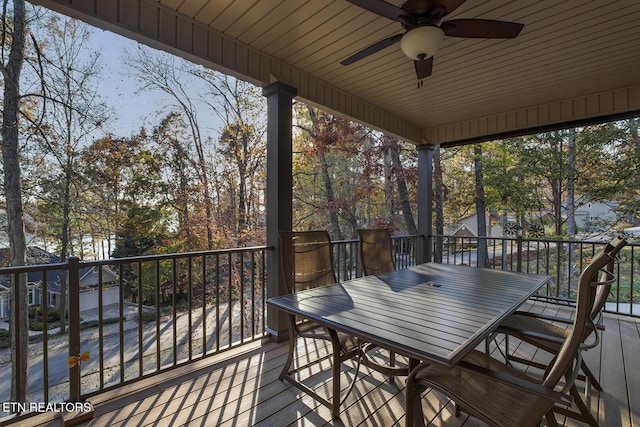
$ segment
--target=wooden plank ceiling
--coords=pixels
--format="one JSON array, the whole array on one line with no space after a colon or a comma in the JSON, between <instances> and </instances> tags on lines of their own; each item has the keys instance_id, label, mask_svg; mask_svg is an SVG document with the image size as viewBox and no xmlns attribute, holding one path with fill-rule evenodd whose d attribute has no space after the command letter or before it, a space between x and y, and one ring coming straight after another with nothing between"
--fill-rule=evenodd
<instances>
[{"instance_id":1,"label":"wooden plank ceiling","mask_svg":"<svg viewBox=\"0 0 640 427\"><path fill-rule=\"evenodd\" d=\"M494 19L524 23L524 31L514 40L446 38L434 61L433 72L419 88L412 61L405 57L397 44L349 66L340 65L340 61L379 40L403 32L400 24L341 0L36 0L35 2L146 43L184 56L264 86L277 79L297 88L299 97L418 144L448 144L513 134L560 125L640 113L640 3L636 0L511 0L469 0L444 19L465 18ZM389 0L392 4L401 5L403 1Z\"/></svg>"}]
</instances>

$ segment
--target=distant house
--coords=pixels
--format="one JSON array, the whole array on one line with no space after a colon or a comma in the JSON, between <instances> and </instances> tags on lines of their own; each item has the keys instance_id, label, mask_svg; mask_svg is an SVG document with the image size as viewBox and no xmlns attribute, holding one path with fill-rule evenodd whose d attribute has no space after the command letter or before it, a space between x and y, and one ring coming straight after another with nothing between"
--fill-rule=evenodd
<instances>
[{"instance_id":1,"label":"distant house","mask_svg":"<svg viewBox=\"0 0 640 427\"><path fill-rule=\"evenodd\" d=\"M62 271L58 270L46 271L45 277L41 272L30 272L27 277L28 295L28 306L36 306L44 304L53 307L57 305L60 297L61 277ZM80 270L80 311L84 311L98 308L99 300L98 292L99 272L98 267L85 267ZM118 275L106 266L102 266L102 292L103 306L117 303L119 299ZM0 276L0 319L7 319L10 314L10 276ZM29 265L58 263L60 258L36 247L28 247L27 261ZM0 266L6 266L8 262L8 252L5 248L0 253ZM45 283L46 278L46 293L44 295Z\"/></svg>"},{"instance_id":2,"label":"distant house","mask_svg":"<svg viewBox=\"0 0 640 427\"><path fill-rule=\"evenodd\" d=\"M476 212L474 214L463 218L456 224L450 226L448 231L445 231L445 234L448 234L461 237L476 237L479 235L478 231L477 220L478 218ZM487 213L486 218L487 229L486 234L487 237L499 237L503 236L503 227L495 221L492 221L492 217Z\"/></svg>"},{"instance_id":3,"label":"distant house","mask_svg":"<svg viewBox=\"0 0 640 427\"><path fill-rule=\"evenodd\" d=\"M99 269L96 267L88 267L80 270L80 312L99 308L99 292L98 288L99 280ZM107 266L102 266L102 300L103 307L119 303L119 276Z\"/></svg>"},{"instance_id":4,"label":"distant house","mask_svg":"<svg viewBox=\"0 0 640 427\"><path fill-rule=\"evenodd\" d=\"M5 319L9 317L10 311L10 293L8 288L4 285L0 285L0 319Z\"/></svg>"},{"instance_id":5,"label":"distant house","mask_svg":"<svg viewBox=\"0 0 640 427\"><path fill-rule=\"evenodd\" d=\"M27 282L28 291L27 300L28 306L34 306L42 304L43 297L41 292L38 288L38 283L43 283L42 272L35 272L28 274ZM6 276L0 276L0 319L5 319L9 317L10 313L11 281L11 277ZM37 247L27 247L27 264L31 265L40 264L49 264L59 262L59 257L51 254ZM9 248L4 248L0 250L0 267L5 267L9 265ZM59 272L49 271L46 275L47 284L55 281L59 281Z\"/></svg>"},{"instance_id":6,"label":"distant house","mask_svg":"<svg viewBox=\"0 0 640 427\"><path fill-rule=\"evenodd\" d=\"M609 229L611 225L616 223L618 219L618 215L616 211L619 204L612 201L590 202L581 200L577 205L574 216L578 230L583 233L597 232Z\"/></svg>"}]
</instances>

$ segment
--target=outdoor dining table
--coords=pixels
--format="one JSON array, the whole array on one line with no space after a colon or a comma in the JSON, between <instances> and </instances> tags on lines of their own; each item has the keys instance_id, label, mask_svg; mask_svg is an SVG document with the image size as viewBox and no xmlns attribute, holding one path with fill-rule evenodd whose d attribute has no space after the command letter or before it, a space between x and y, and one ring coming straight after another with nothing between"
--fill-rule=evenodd
<instances>
[{"instance_id":1,"label":"outdoor dining table","mask_svg":"<svg viewBox=\"0 0 640 427\"><path fill-rule=\"evenodd\" d=\"M456 365L472 350L484 341L506 316L512 313L541 287L551 282L551 276L435 263L428 263L375 276L368 276L268 299L267 305L287 311L291 322L298 316L321 324L330 330L345 333L407 357L411 368L420 362L435 363L450 367ZM333 366L333 397L330 403L333 418L338 418L340 402L340 368ZM334 339L333 348L334 356L339 349Z\"/></svg>"}]
</instances>

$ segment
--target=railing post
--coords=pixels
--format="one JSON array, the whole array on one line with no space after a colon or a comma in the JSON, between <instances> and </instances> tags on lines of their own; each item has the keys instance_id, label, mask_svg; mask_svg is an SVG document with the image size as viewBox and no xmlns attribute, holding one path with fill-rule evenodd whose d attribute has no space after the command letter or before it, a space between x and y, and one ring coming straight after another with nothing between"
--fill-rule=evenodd
<instances>
[{"instance_id":1,"label":"railing post","mask_svg":"<svg viewBox=\"0 0 640 427\"><path fill-rule=\"evenodd\" d=\"M76 257L68 257L69 296L68 305L69 357L76 357L80 355L80 318L79 295L79 259ZM81 394L80 375L80 362L73 367L69 368L70 401L79 403Z\"/></svg>"},{"instance_id":2,"label":"railing post","mask_svg":"<svg viewBox=\"0 0 640 427\"><path fill-rule=\"evenodd\" d=\"M12 392L15 392L14 398L20 403L26 403L28 400L28 363L27 358L24 353L28 353L29 348L28 333L29 324L27 306L28 291L27 284L27 273L15 273L12 277L12 281L11 286L13 291L10 308L13 319L11 326L14 330L12 332L12 361L13 365L12 372L15 376L12 380Z\"/></svg>"},{"instance_id":3,"label":"railing post","mask_svg":"<svg viewBox=\"0 0 640 427\"><path fill-rule=\"evenodd\" d=\"M516 271L518 272L522 272L522 256L523 242L523 238L521 233L518 233L517 238L517 267Z\"/></svg>"}]
</instances>

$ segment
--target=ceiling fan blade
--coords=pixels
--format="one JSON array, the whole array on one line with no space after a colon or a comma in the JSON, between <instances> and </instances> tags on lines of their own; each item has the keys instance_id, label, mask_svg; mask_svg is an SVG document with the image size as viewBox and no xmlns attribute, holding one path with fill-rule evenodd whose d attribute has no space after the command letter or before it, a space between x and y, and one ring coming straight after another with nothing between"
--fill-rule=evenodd
<instances>
[{"instance_id":1,"label":"ceiling fan blade","mask_svg":"<svg viewBox=\"0 0 640 427\"><path fill-rule=\"evenodd\" d=\"M476 19L456 19L441 23L441 28L447 36L455 37L476 38L515 38L520 32L525 24L510 22L492 20Z\"/></svg>"},{"instance_id":2,"label":"ceiling fan blade","mask_svg":"<svg viewBox=\"0 0 640 427\"><path fill-rule=\"evenodd\" d=\"M396 43L402 38L403 34L397 34L387 38L379 41L349 57L340 62L340 64L345 65L349 65L379 51Z\"/></svg>"},{"instance_id":3,"label":"ceiling fan blade","mask_svg":"<svg viewBox=\"0 0 640 427\"><path fill-rule=\"evenodd\" d=\"M446 16L463 4L467 0L434 0L431 9L434 10L438 8L442 8L444 12L442 16Z\"/></svg>"},{"instance_id":4,"label":"ceiling fan blade","mask_svg":"<svg viewBox=\"0 0 640 427\"><path fill-rule=\"evenodd\" d=\"M414 64L416 73L418 79L422 79L430 76L432 72L433 60L433 56L423 60L414 60Z\"/></svg>"},{"instance_id":5,"label":"ceiling fan blade","mask_svg":"<svg viewBox=\"0 0 640 427\"><path fill-rule=\"evenodd\" d=\"M355 5L375 13L379 15L390 19L395 21L399 21L399 16L405 16L408 14L399 7L389 3L382 0L346 0Z\"/></svg>"}]
</instances>

